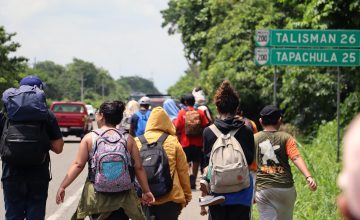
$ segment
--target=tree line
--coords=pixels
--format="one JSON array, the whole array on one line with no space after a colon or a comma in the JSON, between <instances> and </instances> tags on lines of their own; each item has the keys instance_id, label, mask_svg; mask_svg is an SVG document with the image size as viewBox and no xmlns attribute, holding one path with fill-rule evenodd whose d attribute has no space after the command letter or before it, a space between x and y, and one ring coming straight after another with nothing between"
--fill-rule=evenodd
<instances>
[{"instance_id":1,"label":"tree line","mask_svg":"<svg viewBox=\"0 0 360 220\"><path fill-rule=\"evenodd\" d=\"M185 74L176 84L169 88L169 94L178 97L182 94L190 91L193 87L202 86L211 98L218 86L224 79L230 79L240 96L245 115L253 119L257 119L259 110L265 105L273 103L274 67L265 66L259 67L254 64L255 31L262 28L271 29L360 29L360 2L356 0L328 0L324 1L310 0L231 0L227 1L211 0L169 0L167 8L161 12L163 17L163 27L167 28L169 35L177 33L181 35L185 53L189 66ZM316 131L319 125L325 122L333 120L336 116L337 69L333 67L287 67L277 67L277 103L285 112L285 119L304 133L308 134ZM341 68L341 116L342 124L346 125L355 114L360 111L359 89L360 85L360 67L347 68Z\"/></svg>"},{"instance_id":2,"label":"tree line","mask_svg":"<svg viewBox=\"0 0 360 220\"><path fill-rule=\"evenodd\" d=\"M7 33L4 27L0 26L0 89L1 95L4 90L10 87L17 87L21 78L27 75L38 75L45 83L45 90L48 104L55 100L59 101L63 100L76 101L80 101L82 96L84 102L91 104L98 107L103 100L117 100L115 99L126 100L134 93L146 93L159 94L159 92L152 81L138 76L123 76L118 79L114 79L107 70L96 66L92 63L78 58L74 58L71 63L64 66L51 61L45 61L37 62L30 66L27 58L20 56L11 56L20 47L20 43L15 42L11 39L16 33Z\"/></svg>"}]
</instances>

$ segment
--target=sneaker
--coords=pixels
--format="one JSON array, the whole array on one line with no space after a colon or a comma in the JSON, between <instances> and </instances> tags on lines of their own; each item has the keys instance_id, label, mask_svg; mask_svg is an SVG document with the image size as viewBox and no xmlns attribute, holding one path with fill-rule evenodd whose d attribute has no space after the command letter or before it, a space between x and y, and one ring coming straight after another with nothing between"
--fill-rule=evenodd
<instances>
[{"instance_id":1,"label":"sneaker","mask_svg":"<svg viewBox=\"0 0 360 220\"><path fill-rule=\"evenodd\" d=\"M201 191L208 195L210 191L209 184L205 179L200 179L200 191Z\"/></svg>"},{"instance_id":2,"label":"sneaker","mask_svg":"<svg viewBox=\"0 0 360 220\"><path fill-rule=\"evenodd\" d=\"M200 197L199 200L199 205L202 206L210 206L220 204L224 202L225 201L225 197L223 196L218 196L214 197L216 196L206 195L208 196Z\"/></svg>"},{"instance_id":3,"label":"sneaker","mask_svg":"<svg viewBox=\"0 0 360 220\"><path fill-rule=\"evenodd\" d=\"M196 189L196 177L194 175L190 175L190 181L191 189Z\"/></svg>"}]
</instances>

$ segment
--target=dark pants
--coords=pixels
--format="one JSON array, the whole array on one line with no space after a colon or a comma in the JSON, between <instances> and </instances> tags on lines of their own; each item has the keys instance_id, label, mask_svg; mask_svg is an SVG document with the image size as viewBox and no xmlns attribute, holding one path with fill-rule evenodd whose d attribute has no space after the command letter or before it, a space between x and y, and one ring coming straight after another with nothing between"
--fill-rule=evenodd
<instances>
[{"instance_id":1,"label":"dark pants","mask_svg":"<svg viewBox=\"0 0 360 220\"><path fill-rule=\"evenodd\" d=\"M3 189L5 208L5 220L22 220L26 218L26 220L42 220L45 218L46 202L48 194L48 188L49 182L44 180L30 181L23 181L5 180L1 183L3 184Z\"/></svg>"},{"instance_id":2,"label":"dark pants","mask_svg":"<svg viewBox=\"0 0 360 220\"><path fill-rule=\"evenodd\" d=\"M150 215L155 217L154 220L177 220L181 210L181 208L180 204L172 202L168 202L160 205L155 205L149 206L150 210Z\"/></svg>"},{"instance_id":3,"label":"dark pants","mask_svg":"<svg viewBox=\"0 0 360 220\"><path fill-rule=\"evenodd\" d=\"M219 205L215 205L213 206L209 206L211 217L212 220L250 220L250 208L249 206L237 205L227 205L223 206Z\"/></svg>"},{"instance_id":4,"label":"dark pants","mask_svg":"<svg viewBox=\"0 0 360 220\"><path fill-rule=\"evenodd\" d=\"M122 208L121 208L117 210L112 212L110 216L107 218L105 219L108 220L129 220L129 217L127 216ZM99 216L100 215L92 215L90 219L92 220L96 220Z\"/></svg>"}]
</instances>

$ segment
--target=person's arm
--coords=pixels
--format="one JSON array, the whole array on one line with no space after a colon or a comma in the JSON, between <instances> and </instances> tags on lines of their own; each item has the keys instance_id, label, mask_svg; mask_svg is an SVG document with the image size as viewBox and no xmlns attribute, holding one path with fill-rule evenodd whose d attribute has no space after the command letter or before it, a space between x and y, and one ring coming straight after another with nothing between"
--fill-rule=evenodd
<instances>
[{"instance_id":1,"label":"person's arm","mask_svg":"<svg viewBox=\"0 0 360 220\"><path fill-rule=\"evenodd\" d=\"M201 118L201 123L203 128L207 127L210 123L206 115L205 116L205 112L201 110L198 110L199 113Z\"/></svg>"},{"instance_id":2,"label":"person's arm","mask_svg":"<svg viewBox=\"0 0 360 220\"><path fill-rule=\"evenodd\" d=\"M147 204L154 203L155 199L153 195L150 191L150 189L148 183L146 174L141 161L139 150L133 137L129 135L128 140L128 149L134 161L134 167L136 176L139 183L141 187L143 193L142 196L142 200Z\"/></svg>"},{"instance_id":3,"label":"person's arm","mask_svg":"<svg viewBox=\"0 0 360 220\"><path fill-rule=\"evenodd\" d=\"M56 203L59 204L63 202L64 200L65 194L65 190L77 177L82 171L87 163L88 157L89 148L90 148L92 144L92 140L91 133L88 133L82 140L80 144L79 150L75 159L69 169L60 186L59 187L56 197Z\"/></svg>"},{"instance_id":4,"label":"person's arm","mask_svg":"<svg viewBox=\"0 0 360 220\"><path fill-rule=\"evenodd\" d=\"M50 140L50 150L57 154L60 154L63 150L64 142L62 134L56 118L54 114L49 109L49 114L47 126L48 126L48 132Z\"/></svg>"},{"instance_id":5,"label":"person's arm","mask_svg":"<svg viewBox=\"0 0 360 220\"><path fill-rule=\"evenodd\" d=\"M133 135L131 136L135 137L135 132L137 124L137 122L138 118L136 114L134 113L131 118L130 123L130 127L129 131L130 135Z\"/></svg>"},{"instance_id":6,"label":"person's arm","mask_svg":"<svg viewBox=\"0 0 360 220\"><path fill-rule=\"evenodd\" d=\"M49 141L51 142L51 151L52 151L57 154L60 154L63 150L64 142L65 141L61 138L58 139Z\"/></svg>"},{"instance_id":7,"label":"person's arm","mask_svg":"<svg viewBox=\"0 0 360 220\"><path fill-rule=\"evenodd\" d=\"M315 181L307 167L305 162L302 158L298 150L294 139L293 138L289 138L286 144L286 151L288 156L299 170L304 176L307 182L310 189L310 190L314 191L317 189L317 185Z\"/></svg>"},{"instance_id":8,"label":"person's arm","mask_svg":"<svg viewBox=\"0 0 360 220\"><path fill-rule=\"evenodd\" d=\"M300 171L304 176L307 182L310 189L310 190L315 191L317 189L317 185L314 179L311 175L304 161L300 155L292 159L292 160L295 165Z\"/></svg>"},{"instance_id":9,"label":"person's arm","mask_svg":"<svg viewBox=\"0 0 360 220\"><path fill-rule=\"evenodd\" d=\"M191 201L192 197L192 193L190 185L190 181L188 172L189 168L186 157L186 155L182 147L179 142L175 141L177 142L176 147L176 170L178 174L181 187L183 190L185 196L186 204L186 205Z\"/></svg>"}]
</instances>

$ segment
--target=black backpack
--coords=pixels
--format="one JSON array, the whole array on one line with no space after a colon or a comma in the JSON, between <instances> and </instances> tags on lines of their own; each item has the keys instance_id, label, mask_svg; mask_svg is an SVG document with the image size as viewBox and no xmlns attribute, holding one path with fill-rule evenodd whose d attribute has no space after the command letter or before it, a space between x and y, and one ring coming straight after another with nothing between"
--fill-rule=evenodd
<instances>
[{"instance_id":1,"label":"black backpack","mask_svg":"<svg viewBox=\"0 0 360 220\"><path fill-rule=\"evenodd\" d=\"M6 162L12 165L17 166L22 166L24 167L40 165L49 160L50 141L47 131L46 121L24 122L17 122L7 119L6 119L0 141L0 151L1 159Z\"/></svg>"},{"instance_id":2,"label":"black backpack","mask_svg":"<svg viewBox=\"0 0 360 220\"><path fill-rule=\"evenodd\" d=\"M168 133L163 133L156 142L150 143L147 142L146 138L142 135L138 137L141 142L142 146L140 150L140 156L142 160L142 164L145 170L149 184L150 190L155 197L159 197L164 195L168 193L172 190L173 184L173 180L170 173L170 168L168 158L166 153L163 147L164 142L168 136Z\"/></svg>"}]
</instances>

